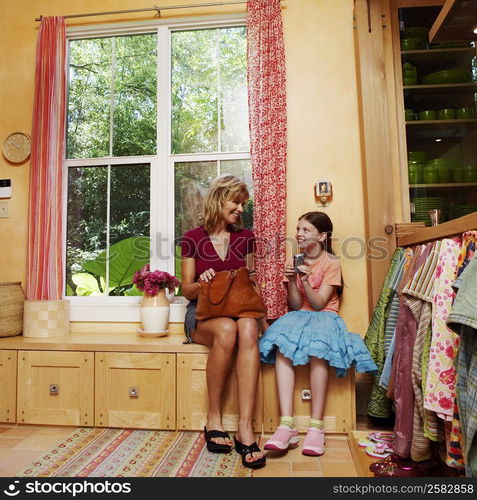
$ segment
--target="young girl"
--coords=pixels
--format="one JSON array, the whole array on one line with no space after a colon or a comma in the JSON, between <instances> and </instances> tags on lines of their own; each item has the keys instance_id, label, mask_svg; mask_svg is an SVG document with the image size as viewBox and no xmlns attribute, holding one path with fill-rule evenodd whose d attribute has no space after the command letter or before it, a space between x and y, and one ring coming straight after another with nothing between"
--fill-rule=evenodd
<instances>
[{"instance_id":1,"label":"young girl","mask_svg":"<svg viewBox=\"0 0 477 500\"><path fill-rule=\"evenodd\" d=\"M361 372L376 372L377 368L360 336L347 330L346 325L338 314L339 300L342 290L342 280L339 260L333 254L331 244L332 222L324 212L308 212L299 218L295 236L301 252L305 253L305 264L298 267L299 273L295 273L293 265L285 265L285 276L287 280L289 307L291 311L271 324L261 338L259 344L262 362L275 365L281 416L280 423L275 433L263 446L268 450L284 450L298 442L298 433L293 424L293 398L295 378L294 366L310 363L311 411L310 425L305 439L302 454L316 456L324 454L324 430L323 415L328 379L328 365L335 367L337 376L345 376L349 367L354 366Z\"/></svg>"}]
</instances>

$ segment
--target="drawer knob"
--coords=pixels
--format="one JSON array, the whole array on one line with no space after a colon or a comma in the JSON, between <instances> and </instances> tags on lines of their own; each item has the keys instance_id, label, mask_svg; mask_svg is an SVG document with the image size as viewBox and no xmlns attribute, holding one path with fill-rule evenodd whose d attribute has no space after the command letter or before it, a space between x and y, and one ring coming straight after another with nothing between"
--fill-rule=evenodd
<instances>
[{"instance_id":1,"label":"drawer knob","mask_svg":"<svg viewBox=\"0 0 477 500\"><path fill-rule=\"evenodd\" d=\"M137 398L139 395L139 390L135 387L130 387L129 390L129 396L133 398Z\"/></svg>"},{"instance_id":2,"label":"drawer knob","mask_svg":"<svg viewBox=\"0 0 477 500\"><path fill-rule=\"evenodd\" d=\"M56 384L50 384L49 389L49 393L52 395L57 395L59 392L59 386Z\"/></svg>"}]
</instances>

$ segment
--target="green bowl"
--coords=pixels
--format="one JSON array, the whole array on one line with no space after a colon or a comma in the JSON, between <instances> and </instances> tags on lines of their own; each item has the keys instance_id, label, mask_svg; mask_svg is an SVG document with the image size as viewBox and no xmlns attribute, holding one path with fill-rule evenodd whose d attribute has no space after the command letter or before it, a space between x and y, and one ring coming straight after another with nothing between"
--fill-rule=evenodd
<instances>
[{"instance_id":1,"label":"green bowl","mask_svg":"<svg viewBox=\"0 0 477 500\"><path fill-rule=\"evenodd\" d=\"M455 69L449 69L432 73L425 76L421 79L421 83L426 85L439 84L468 83L472 81L472 76L471 72L463 70Z\"/></svg>"},{"instance_id":2,"label":"green bowl","mask_svg":"<svg viewBox=\"0 0 477 500\"><path fill-rule=\"evenodd\" d=\"M412 38L403 38L401 41L401 50L405 51L412 50L416 50L425 49L426 47L425 41L419 38L414 37Z\"/></svg>"}]
</instances>

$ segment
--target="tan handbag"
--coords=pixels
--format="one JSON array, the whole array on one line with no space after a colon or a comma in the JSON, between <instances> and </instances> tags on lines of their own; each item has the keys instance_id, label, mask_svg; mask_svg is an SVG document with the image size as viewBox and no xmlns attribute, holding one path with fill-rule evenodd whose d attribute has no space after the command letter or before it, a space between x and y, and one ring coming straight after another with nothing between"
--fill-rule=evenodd
<instances>
[{"instance_id":1,"label":"tan handbag","mask_svg":"<svg viewBox=\"0 0 477 500\"><path fill-rule=\"evenodd\" d=\"M246 267L242 267L237 270L223 271L217 272L212 280L207 283L203 281L200 282L200 288L196 312L196 319L203 320L218 317L231 317L236 318L249 317L258 319L264 317L266 313L266 308L261 298L256 291L254 283L249 279L249 272Z\"/></svg>"}]
</instances>

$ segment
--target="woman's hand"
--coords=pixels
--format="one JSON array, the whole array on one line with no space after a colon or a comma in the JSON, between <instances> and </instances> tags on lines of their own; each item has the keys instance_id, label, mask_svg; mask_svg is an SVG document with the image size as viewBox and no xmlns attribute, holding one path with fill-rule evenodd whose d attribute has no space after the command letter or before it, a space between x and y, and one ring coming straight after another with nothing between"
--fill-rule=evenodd
<instances>
[{"instance_id":1,"label":"woman's hand","mask_svg":"<svg viewBox=\"0 0 477 500\"><path fill-rule=\"evenodd\" d=\"M215 271L213 268L209 268L209 269L203 272L199 277L199 279L206 282L207 283L213 279L215 275Z\"/></svg>"}]
</instances>

